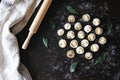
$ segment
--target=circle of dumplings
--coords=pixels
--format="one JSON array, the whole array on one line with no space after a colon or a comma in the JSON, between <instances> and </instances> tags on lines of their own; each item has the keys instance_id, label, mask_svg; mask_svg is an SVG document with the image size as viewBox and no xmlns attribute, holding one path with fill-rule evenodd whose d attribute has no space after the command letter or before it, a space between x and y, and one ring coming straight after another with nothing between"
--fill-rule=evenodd
<instances>
[{"instance_id":1,"label":"circle of dumplings","mask_svg":"<svg viewBox=\"0 0 120 80\"><path fill-rule=\"evenodd\" d=\"M64 24L62 28L58 29L57 33L59 37L62 37L61 38L58 42L59 47L62 48L66 48L68 45L69 49L70 50L66 51L66 54L69 59L70 58L74 58L76 54L77 55L84 55L85 59L88 59L89 60L93 58L93 54L99 51L100 49L100 45L102 45L106 44L107 40L102 34L103 34L103 28L99 25L101 24L101 20L98 18L93 18L91 21L91 16L88 14L84 14L81 16L82 20L83 21L77 21L74 15L69 15L67 19L69 20ZM66 41L62 36L65 35L66 37ZM92 23L91 25L88 23Z\"/></svg>"}]
</instances>

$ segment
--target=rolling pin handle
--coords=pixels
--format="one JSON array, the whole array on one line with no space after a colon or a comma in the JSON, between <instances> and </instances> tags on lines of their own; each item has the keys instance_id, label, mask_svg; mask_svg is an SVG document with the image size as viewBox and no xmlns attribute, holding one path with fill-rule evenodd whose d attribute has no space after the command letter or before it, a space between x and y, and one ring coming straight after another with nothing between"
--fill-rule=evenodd
<instances>
[{"instance_id":1,"label":"rolling pin handle","mask_svg":"<svg viewBox=\"0 0 120 80\"><path fill-rule=\"evenodd\" d=\"M25 50L28 46L32 37L34 33L33 32L29 32L29 33L24 43L23 44L22 49L24 49Z\"/></svg>"}]
</instances>

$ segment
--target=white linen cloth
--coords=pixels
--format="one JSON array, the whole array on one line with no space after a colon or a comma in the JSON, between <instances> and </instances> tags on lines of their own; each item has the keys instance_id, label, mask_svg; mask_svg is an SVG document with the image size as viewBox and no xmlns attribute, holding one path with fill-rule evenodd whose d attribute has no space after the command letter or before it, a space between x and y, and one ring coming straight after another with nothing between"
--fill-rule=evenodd
<instances>
[{"instance_id":1,"label":"white linen cloth","mask_svg":"<svg viewBox=\"0 0 120 80\"><path fill-rule=\"evenodd\" d=\"M18 44L15 35L16 34L22 30L25 26L30 18L35 9L41 1L42 0L1 0L0 5L0 80L32 80L32 79L27 69L20 63L19 50Z\"/></svg>"}]
</instances>

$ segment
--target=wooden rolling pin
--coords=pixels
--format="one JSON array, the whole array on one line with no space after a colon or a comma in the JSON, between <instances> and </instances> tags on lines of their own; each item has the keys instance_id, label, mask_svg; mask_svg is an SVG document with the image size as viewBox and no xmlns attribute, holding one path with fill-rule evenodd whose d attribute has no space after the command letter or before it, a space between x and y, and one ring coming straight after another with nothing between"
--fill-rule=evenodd
<instances>
[{"instance_id":1,"label":"wooden rolling pin","mask_svg":"<svg viewBox=\"0 0 120 80\"><path fill-rule=\"evenodd\" d=\"M34 33L35 34L36 33L39 27L47 12L49 7L50 7L50 6L52 2L52 0L44 0L35 18L30 28L29 29L29 33L24 43L23 44L22 48L25 49L27 48L31 39Z\"/></svg>"}]
</instances>

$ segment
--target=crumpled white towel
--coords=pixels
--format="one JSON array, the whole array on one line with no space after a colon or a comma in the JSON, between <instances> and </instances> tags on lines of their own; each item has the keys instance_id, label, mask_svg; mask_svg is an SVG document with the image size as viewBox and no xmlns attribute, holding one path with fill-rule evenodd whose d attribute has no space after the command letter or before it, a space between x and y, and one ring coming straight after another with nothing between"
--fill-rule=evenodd
<instances>
[{"instance_id":1,"label":"crumpled white towel","mask_svg":"<svg viewBox=\"0 0 120 80\"><path fill-rule=\"evenodd\" d=\"M42 0L1 0L0 5L0 80L32 80L32 79L29 73L25 67L26 66L24 66L20 63L19 50L18 44L15 35L16 34L22 30L24 28L28 21L35 9L41 1Z\"/></svg>"}]
</instances>

